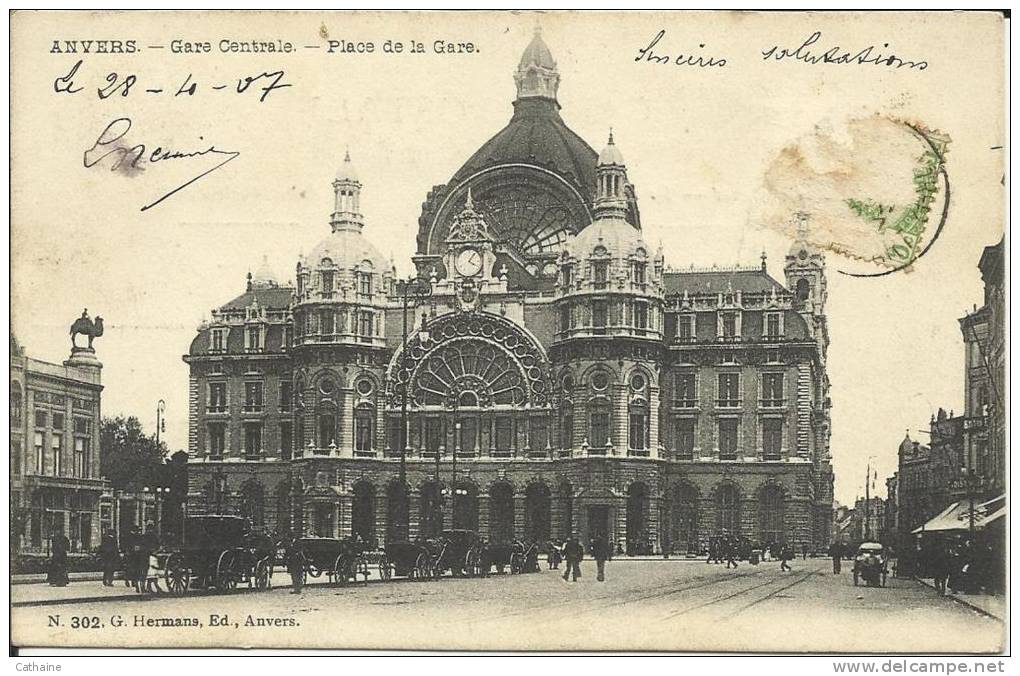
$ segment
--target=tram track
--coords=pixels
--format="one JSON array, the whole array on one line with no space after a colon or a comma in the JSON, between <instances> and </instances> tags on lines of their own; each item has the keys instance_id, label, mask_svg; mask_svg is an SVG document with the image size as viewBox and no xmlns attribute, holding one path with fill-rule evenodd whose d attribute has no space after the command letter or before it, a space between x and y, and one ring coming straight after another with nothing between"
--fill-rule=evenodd
<instances>
[{"instance_id":1,"label":"tram track","mask_svg":"<svg viewBox=\"0 0 1020 676\"><path fill-rule=\"evenodd\" d=\"M777 596L781 593L801 584L817 574L815 571L810 571L803 574L797 579L790 583L772 591L759 599L756 599L725 616L723 619L730 619L748 610Z\"/></svg>"}]
</instances>

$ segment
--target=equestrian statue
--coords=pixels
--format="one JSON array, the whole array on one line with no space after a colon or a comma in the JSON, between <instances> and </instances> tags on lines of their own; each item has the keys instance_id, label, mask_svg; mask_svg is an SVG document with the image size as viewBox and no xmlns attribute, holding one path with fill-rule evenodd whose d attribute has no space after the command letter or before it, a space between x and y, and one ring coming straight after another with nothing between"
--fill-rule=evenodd
<instances>
[{"instance_id":1,"label":"equestrian statue","mask_svg":"<svg viewBox=\"0 0 1020 676\"><path fill-rule=\"evenodd\" d=\"M101 316L97 316L94 320L90 319L86 308L83 312L81 317L75 320L70 328L70 335L72 343L72 351L83 349L77 346L76 341L76 335L81 334L88 337L88 346L84 349L93 350L92 344L94 338L99 337L103 335L103 320Z\"/></svg>"}]
</instances>

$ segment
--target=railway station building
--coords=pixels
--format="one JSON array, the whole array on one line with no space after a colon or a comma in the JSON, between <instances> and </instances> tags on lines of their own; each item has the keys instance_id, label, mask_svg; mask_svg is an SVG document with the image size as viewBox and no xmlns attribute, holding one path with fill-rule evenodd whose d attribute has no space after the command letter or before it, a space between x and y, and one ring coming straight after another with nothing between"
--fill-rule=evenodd
<instances>
[{"instance_id":1,"label":"railway station building","mask_svg":"<svg viewBox=\"0 0 1020 676\"><path fill-rule=\"evenodd\" d=\"M380 542L413 539L453 527L474 529L493 542L519 538L537 541L602 533L628 553L699 553L713 535L732 532L755 542L828 547L832 517L825 266L823 254L802 240L793 242L781 270L772 273L765 258L751 266L675 269L644 238L636 188L628 179L627 164L611 133L600 154L565 125L557 98L560 75L542 36L536 32L514 72L517 93L510 122L478 149L448 181L427 191L419 222L414 284L401 279L372 242L372 226L360 209L362 182L348 154L334 176L335 207L320 244L297 262L295 285L280 285L265 267L249 276L245 289L201 325L184 359L190 367L189 513L239 513L276 534L343 536L355 533Z\"/></svg>"}]
</instances>

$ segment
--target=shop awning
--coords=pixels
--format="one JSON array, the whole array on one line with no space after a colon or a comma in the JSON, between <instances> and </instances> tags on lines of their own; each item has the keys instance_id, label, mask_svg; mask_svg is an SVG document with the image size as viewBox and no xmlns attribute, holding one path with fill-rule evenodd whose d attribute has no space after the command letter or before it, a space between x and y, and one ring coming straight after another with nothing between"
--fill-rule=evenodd
<instances>
[{"instance_id":1,"label":"shop awning","mask_svg":"<svg viewBox=\"0 0 1020 676\"><path fill-rule=\"evenodd\" d=\"M913 530L911 533L961 531L970 530L971 509L968 501L954 502L942 512L937 515L922 526ZM1005 495L998 498L974 505L973 510L974 529L979 530L1006 515Z\"/></svg>"}]
</instances>

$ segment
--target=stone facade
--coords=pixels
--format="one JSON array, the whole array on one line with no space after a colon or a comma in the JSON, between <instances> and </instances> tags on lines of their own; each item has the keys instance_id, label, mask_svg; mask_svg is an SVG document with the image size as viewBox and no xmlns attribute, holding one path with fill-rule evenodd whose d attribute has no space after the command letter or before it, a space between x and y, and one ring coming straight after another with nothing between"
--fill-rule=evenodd
<instances>
[{"instance_id":1,"label":"stone facade","mask_svg":"<svg viewBox=\"0 0 1020 676\"><path fill-rule=\"evenodd\" d=\"M101 365L90 348L75 348L70 358L61 364L48 363L28 356L12 336L11 340L10 425L11 464L10 479L12 516L11 549L23 555L47 555L51 537L56 533L68 536L72 553L86 553L98 545L100 537L100 498L108 483L100 477Z\"/></svg>"},{"instance_id":2,"label":"stone facade","mask_svg":"<svg viewBox=\"0 0 1020 676\"><path fill-rule=\"evenodd\" d=\"M511 123L474 154L448 183L431 188L421 211L415 281L403 282L367 238L360 208L361 181L347 156L334 180L335 203L328 237L298 264L295 287L278 285L265 269L250 277L245 293L214 312L183 359L190 365L189 512L238 512L279 533L350 534L387 541L430 535L452 525L477 529L495 542L519 536L537 541L603 532L626 552L700 552L711 536L728 530L752 540L824 548L831 538L832 478L830 465L825 262L823 255L798 236L785 261L782 284L770 275L765 257L753 267L673 269L643 241L637 194L612 135L600 155L564 125L555 96L560 80L548 49L536 34L517 71L518 94Z\"/></svg>"}]
</instances>

